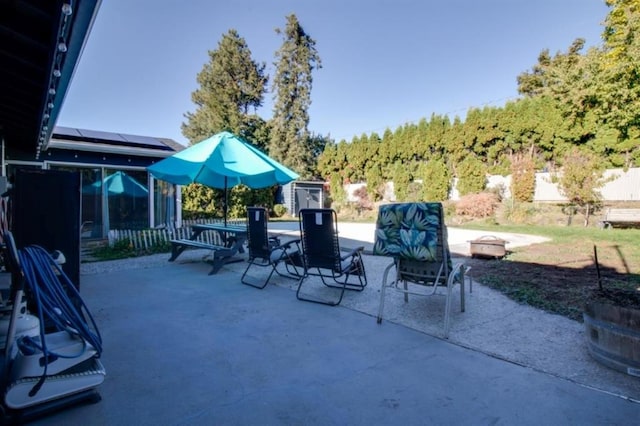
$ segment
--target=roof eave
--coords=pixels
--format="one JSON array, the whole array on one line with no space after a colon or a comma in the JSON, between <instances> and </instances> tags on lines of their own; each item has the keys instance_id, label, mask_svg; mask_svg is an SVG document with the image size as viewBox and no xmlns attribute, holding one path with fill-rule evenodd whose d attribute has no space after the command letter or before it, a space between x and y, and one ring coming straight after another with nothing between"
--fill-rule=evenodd
<instances>
[{"instance_id":1,"label":"roof eave","mask_svg":"<svg viewBox=\"0 0 640 426\"><path fill-rule=\"evenodd\" d=\"M64 63L60 70L61 74L58 79L57 90L53 99L49 99L49 94L45 92L42 104L42 125L48 128L41 133L42 138L38 146L40 152L48 149L55 124L61 110L70 84L77 68L80 58L85 47L92 27L94 23L102 0L81 0L73 3L74 10L71 16L73 20L71 27L72 28L67 41L67 51L64 58ZM50 101L55 106L49 110L48 105ZM55 40L54 51L57 49L58 40ZM47 121L44 118L46 113L49 117ZM51 65L51 73L53 70L53 62Z\"/></svg>"}]
</instances>

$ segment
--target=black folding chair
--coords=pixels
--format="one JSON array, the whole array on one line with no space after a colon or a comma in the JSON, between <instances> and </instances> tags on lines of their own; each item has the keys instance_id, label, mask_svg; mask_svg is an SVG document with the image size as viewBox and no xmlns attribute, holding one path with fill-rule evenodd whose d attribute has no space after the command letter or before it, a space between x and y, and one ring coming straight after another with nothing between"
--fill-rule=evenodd
<instances>
[{"instance_id":1,"label":"black folding chair","mask_svg":"<svg viewBox=\"0 0 640 426\"><path fill-rule=\"evenodd\" d=\"M281 244L279 238L268 236L268 216L266 208L256 207L247 207L248 218L247 223L248 265L241 278L241 283L262 289L267 285L275 271L278 275L288 278L297 279L301 276L296 265L301 265L300 250L299 245L300 239L294 239ZM255 276L247 275L252 266L270 267L271 269L267 278L262 282L258 282ZM278 271L278 266L284 263L285 272Z\"/></svg>"},{"instance_id":2,"label":"black folding chair","mask_svg":"<svg viewBox=\"0 0 640 426\"><path fill-rule=\"evenodd\" d=\"M300 278L296 295L299 300L307 301L334 306L340 304L346 290L362 291L368 283L362 258L363 245L347 252L341 252L338 236L336 211L329 209L302 209L299 213L299 220L302 242L303 273ZM301 292L303 284L309 276L318 276L326 287L339 290L337 299L329 300L311 295L307 292Z\"/></svg>"}]
</instances>

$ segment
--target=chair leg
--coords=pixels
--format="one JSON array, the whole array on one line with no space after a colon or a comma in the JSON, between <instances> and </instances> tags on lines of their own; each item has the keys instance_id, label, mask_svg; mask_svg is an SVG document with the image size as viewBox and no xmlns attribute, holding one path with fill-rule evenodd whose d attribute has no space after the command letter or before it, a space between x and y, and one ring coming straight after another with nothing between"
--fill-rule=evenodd
<instances>
[{"instance_id":1,"label":"chair leg","mask_svg":"<svg viewBox=\"0 0 640 426\"><path fill-rule=\"evenodd\" d=\"M271 265L272 267L268 277L262 284L258 284L245 279L250 268L255 264L253 259L250 260L248 265L241 277L241 283L260 289L264 289L267 285L269 281L272 276L275 269L275 265ZM268 266L266 265L256 265L259 266Z\"/></svg>"},{"instance_id":2,"label":"chair leg","mask_svg":"<svg viewBox=\"0 0 640 426\"><path fill-rule=\"evenodd\" d=\"M455 265L451 274L454 278L454 285L457 277L458 279L460 286L460 308L461 312L465 312L465 291L466 269L463 264Z\"/></svg>"},{"instance_id":3,"label":"chair leg","mask_svg":"<svg viewBox=\"0 0 640 426\"><path fill-rule=\"evenodd\" d=\"M358 255L358 276L360 280L360 283L363 284L363 287L367 285L368 284L368 280L366 274L366 272L362 258L362 257L359 252ZM363 282L364 279L364 284Z\"/></svg>"},{"instance_id":4,"label":"chair leg","mask_svg":"<svg viewBox=\"0 0 640 426\"><path fill-rule=\"evenodd\" d=\"M289 255L285 250L279 259L273 263L275 272L280 276L285 278L294 279L298 279L303 275L299 272L298 267L302 268L304 266L296 262L295 258ZM281 264L284 264L284 271L280 272L277 267ZM295 252L294 256L298 256L298 259L300 259L299 254Z\"/></svg>"},{"instance_id":5,"label":"chair leg","mask_svg":"<svg viewBox=\"0 0 640 426\"><path fill-rule=\"evenodd\" d=\"M465 312L465 271L464 267L465 266L461 267L461 276L460 289L461 293L460 300L461 308L461 312Z\"/></svg>"},{"instance_id":6,"label":"chair leg","mask_svg":"<svg viewBox=\"0 0 640 426\"><path fill-rule=\"evenodd\" d=\"M447 283L447 291L445 305L444 329L444 339L448 339L449 335L450 321L451 299L452 289L454 282L455 277L452 273L448 278Z\"/></svg>"},{"instance_id":7,"label":"chair leg","mask_svg":"<svg viewBox=\"0 0 640 426\"><path fill-rule=\"evenodd\" d=\"M323 284L328 287L341 289L343 286L346 290L357 291L363 291L366 286L366 282L363 282L362 277L348 272L343 274L339 275L332 271L332 275L323 274L321 270L318 267L318 273L313 275L319 276ZM356 276L358 279L358 283L349 283L349 277ZM329 278L334 282L339 285L333 284L324 278Z\"/></svg>"},{"instance_id":8,"label":"chair leg","mask_svg":"<svg viewBox=\"0 0 640 426\"><path fill-rule=\"evenodd\" d=\"M304 274L300 278L298 283L298 287L296 292L296 296L298 300L316 303L331 306L336 306L340 304L343 297L346 289L346 285L344 284L340 287L341 291L338 300L334 302L332 301L328 301L324 300L305 297L301 294L301 290L302 286L304 280L309 277L308 271L305 270ZM335 288L338 286L332 286Z\"/></svg>"},{"instance_id":9,"label":"chair leg","mask_svg":"<svg viewBox=\"0 0 640 426\"><path fill-rule=\"evenodd\" d=\"M325 286L340 289L344 286L346 290L355 291L363 291L368 283L364 266L360 253L356 253L351 266L347 269L338 273L332 270L331 275L325 274L318 268L318 275ZM349 277L356 277L358 281L356 282L349 282ZM324 278L330 278L332 282L328 282ZM332 281L338 284L338 285L333 284Z\"/></svg>"},{"instance_id":10,"label":"chair leg","mask_svg":"<svg viewBox=\"0 0 640 426\"><path fill-rule=\"evenodd\" d=\"M283 262L285 266L286 274L281 272L276 269L276 273L281 276L287 278L295 279L299 279L301 275L302 274L298 271L298 267L296 265L285 260L281 261Z\"/></svg>"},{"instance_id":11,"label":"chair leg","mask_svg":"<svg viewBox=\"0 0 640 426\"><path fill-rule=\"evenodd\" d=\"M395 264L395 262L393 262L386 267L383 275L383 279L382 283L379 310L377 318L377 323L379 324L382 322L384 306L385 290L386 292L387 282L388 276L391 269Z\"/></svg>"},{"instance_id":12,"label":"chair leg","mask_svg":"<svg viewBox=\"0 0 640 426\"><path fill-rule=\"evenodd\" d=\"M465 282L464 277L460 283L460 308L461 312L465 312Z\"/></svg>"}]
</instances>

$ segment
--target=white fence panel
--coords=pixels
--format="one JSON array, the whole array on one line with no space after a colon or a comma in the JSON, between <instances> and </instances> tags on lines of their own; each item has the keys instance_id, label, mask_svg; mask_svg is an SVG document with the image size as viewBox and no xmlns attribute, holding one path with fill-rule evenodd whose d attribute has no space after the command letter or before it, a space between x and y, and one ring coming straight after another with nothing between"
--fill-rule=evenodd
<instances>
[{"instance_id":1,"label":"white fence panel","mask_svg":"<svg viewBox=\"0 0 640 426\"><path fill-rule=\"evenodd\" d=\"M605 172L605 177L615 176L614 180L605 184L601 191L602 195L605 200L618 201L640 201L640 168L630 168L626 172L622 169L610 169Z\"/></svg>"},{"instance_id":2,"label":"white fence panel","mask_svg":"<svg viewBox=\"0 0 640 426\"><path fill-rule=\"evenodd\" d=\"M183 221L183 226L179 228L168 228L137 230L110 230L108 234L108 241L110 248L120 240L127 239L136 250L147 250L155 246L168 243L171 239L189 239L192 233L191 225L198 223L222 223L222 220L213 220L200 219L196 220L187 220ZM223 243L219 233L215 231L204 231L197 239L209 244L220 245ZM226 222L230 225L244 225L246 222L240 219L233 219Z\"/></svg>"},{"instance_id":3,"label":"white fence panel","mask_svg":"<svg viewBox=\"0 0 640 426\"><path fill-rule=\"evenodd\" d=\"M632 168L625 171L622 169L609 169L605 171L604 178L616 177L607 183L599 190L602 196L604 201L640 201L640 168ZM536 173L536 185L534 195L534 201L545 202L566 202L567 198L561 195L556 184L551 182L551 173ZM491 175L487 177L487 188L494 188L498 186L503 186L505 190L504 197L509 199L510 193L511 175L506 176L496 175ZM349 201L356 201L354 191L367 184L365 183L344 185L347 193ZM452 187L449 199L455 201L459 199L459 194L456 188L457 178L453 178ZM386 186L388 191L385 195L385 199L391 201L395 200L393 193L393 182L388 182Z\"/></svg>"}]
</instances>

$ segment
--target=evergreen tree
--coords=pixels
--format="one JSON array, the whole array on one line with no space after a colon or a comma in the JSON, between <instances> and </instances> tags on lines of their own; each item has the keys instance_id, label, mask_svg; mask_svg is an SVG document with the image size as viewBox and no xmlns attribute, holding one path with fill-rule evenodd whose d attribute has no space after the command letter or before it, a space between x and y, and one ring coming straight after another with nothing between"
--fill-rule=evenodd
<instances>
[{"instance_id":1,"label":"evergreen tree","mask_svg":"<svg viewBox=\"0 0 640 426\"><path fill-rule=\"evenodd\" d=\"M418 170L418 178L422 180L422 184L420 192L421 201L444 201L448 200L451 187L451 179L449 170L445 163L440 159L436 159L421 164Z\"/></svg>"},{"instance_id":2,"label":"evergreen tree","mask_svg":"<svg viewBox=\"0 0 640 426\"><path fill-rule=\"evenodd\" d=\"M311 103L312 75L313 70L321 68L321 61L315 46L316 42L304 31L296 16L292 14L287 17L287 24L285 28L276 30L283 38L283 43L276 53L276 70L273 82L274 100L273 117L271 121L271 129L269 153L273 158L294 170L304 179L309 179L314 175L315 161L308 130L309 118L308 110Z\"/></svg>"},{"instance_id":3,"label":"evergreen tree","mask_svg":"<svg viewBox=\"0 0 640 426\"><path fill-rule=\"evenodd\" d=\"M254 113L262 104L268 78L264 73L265 63L258 64L251 57L251 53L245 41L235 30L231 28L222 38L218 44L218 49L208 52L210 59L197 76L199 87L192 94L192 100L197 106L196 110L185 114L187 121L182 124L182 131L192 145L218 132L226 130L243 137L258 145L266 141L256 141L252 138L264 131L265 122Z\"/></svg>"},{"instance_id":4,"label":"evergreen tree","mask_svg":"<svg viewBox=\"0 0 640 426\"><path fill-rule=\"evenodd\" d=\"M407 169L406 165L399 161L396 161L391 167L391 173L393 184L395 199L400 202L408 201L409 196L410 192L409 190L409 186L412 181L412 177L410 173Z\"/></svg>"},{"instance_id":5,"label":"evergreen tree","mask_svg":"<svg viewBox=\"0 0 640 426\"><path fill-rule=\"evenodd\" d=\"M312 159L310 166L308 178L312 180L322 180L323 176L322 167L319 162L321 156L327 145L334 145L333 140L328 136L313 133L309 135L307 145L310 151Z\"/></svg>"},{"instance_id":6,"label":"evergreen tree","mask_svg":"<svg viewBox=\"0 0 640 426\"><path fill-rule=\"evenodd\" d=\"M456 172L458 179L457 188L461 197L462 196L469 194L482 192L486 186L486 167L482 161L475 157L469 156L457 165Z\"/></svg>"},{"instance_id":7,"label":"evergreen tree","mask_svg":"<svg viewBox=\"0 0 640 426\"><path fill-rule=\"evenodd\" d=\"M197 75L198 88L192 94L192 100L196 105L196 111L185 113L186 121L182 125L182 132L193 145L221 131L226 130L242 137L259 147L264 147L268 139L268 130L265 121L256 114L255 110L262 105L268 77L264 74L265 64L258 64L252 59L250 51L245 41L235 30L232 29L222 36L217 49L208 52L210 60ZM222 215L223 209L224 191L196 184L183 188L183 209L196 215L202 212ZM252 191L253 196L263 199L271 189ZM229 200L239 199L235 193L247 190L242 188L232 188ZM232 218L237 212L232 201L228 212Z\"/></svg>"},{"instance_id":8,"label":"evergreen tree","mask_svg":"<svg viewBox=\"0 0 640 426\"><path fill-rule=\"evenodd\" d=\"M612 8L605 21L605 30L602 36L605 42L601 76L602 86L598 88L602 107L599 112L603 121L612 125L619 133L620 140L616 147L617 155L622 158L624 166L632 166L640 161L640 146L637 142L640 131L640 0L606 0L607 5Z\"/></svg>"},{"instance_id":9,"label":"evergreen tree","mask_svg":"<svg viewBox=\"0 0 640 426\"><path fill-rule=\"evenodd\" d=\"M332 202L332 208L338 210L345 204L347 199L347 195L343 185L342 179L340 175L336 173L331 176L330 181L330 195Z\"/></svg>"},{"instance_id":10,"label":"evergreen tree","mask_svg":"<svg viewBox=\"0 0 640 426\"><path fill-rule=\"evenodd\" d=\"M535 190L535 172L533 160L527 156L522 154L518 154L513 157L511 168L511 196L515 201L524 202L529 202L533 201Z\"/></svg>"}]
</instances>

